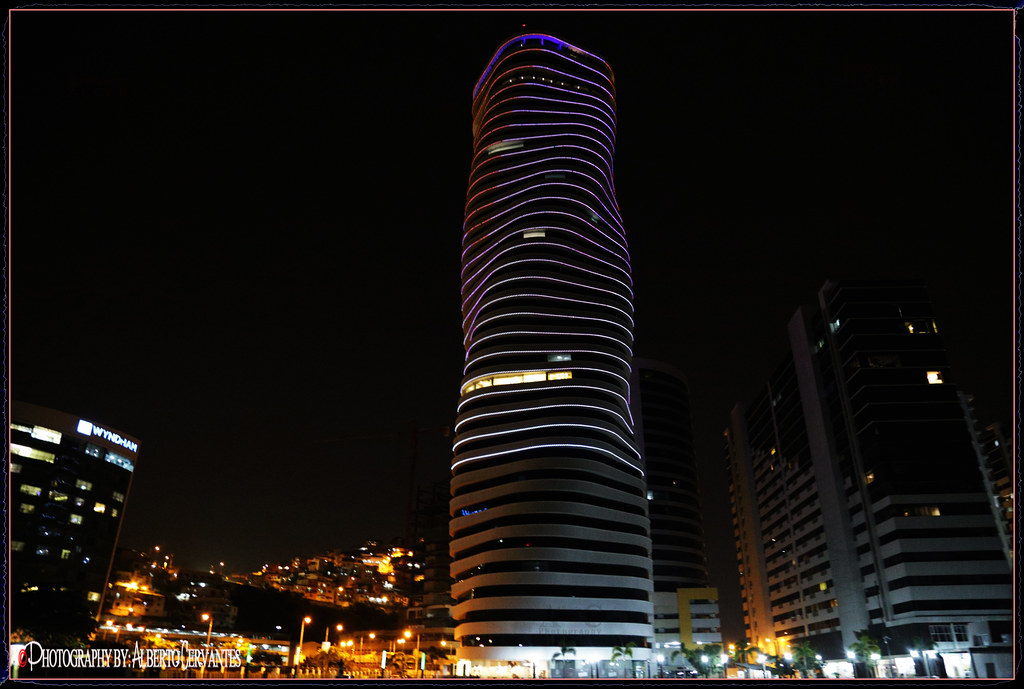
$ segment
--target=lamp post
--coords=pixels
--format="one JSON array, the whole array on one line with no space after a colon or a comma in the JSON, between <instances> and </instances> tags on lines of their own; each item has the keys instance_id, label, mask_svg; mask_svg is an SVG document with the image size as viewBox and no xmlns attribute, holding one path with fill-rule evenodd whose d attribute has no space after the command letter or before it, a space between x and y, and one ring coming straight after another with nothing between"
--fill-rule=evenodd
<instances>
[{"instance_id":1,"label":"lamp post","mask_svg":"<svg viewBox=\"0 0 1024 689\"><path fill-rule=\"evenodd\" d=\"M203 613L201 617L202 621L209 621L208 631L206 640L206 644L209 646L211 642L213 619L213 615L208 613Z\"/></svg>"},{"instance_id":2,"label":"lamp post","mask_svg":"<svg viewBox=\"0 0 1024 689\"><path fill-rule=\"evenodd\" d=\"M657 658L659 670L659 678L663 677L663 669L662 664L664 663L665 657L663 654L658 654Z\"/></svg>"},{"instance_id":3,"label":"lamp post","mask_svg":"<svg viewBox=\"0 0 1024 689\"><path fill-rule=\"evenodd\" d=\"M722 677L725 678L727 674L726 669L729 657L729 655L725 653L721 653L719 657L720 662L722 667Z\"/></svg>"},{"instance_id":4,"label":"lamp post","mask_svg":"<svg viewBox=\"0 0 1024 689\"><path fill-rule=\"evenodd\" d=\"M757 657L757 661L762 665L763 678L765 678L766 672L766 664L767 656L763 654L759 654Z\"/></svg>"},{"instance_id":5,"label":"lamp post","mask_svg":"<svg viewBox=\"0 0 1024 689\"><path fill-rule=\"evenodd\" d=\"M886 657L887 661L886 665L887 669L887 677L893 677L895 673L893 672L892 665L892 658L889 646L889 643L891 639L889 636L885 635L882 640L885 645L886 649Z\"/></svg>"},{"instance_id":6,"label":"lamp post","mask_svg":"<svg viewBox=\"0 0 1024 689\"><path fill-rule=\"evenodd\" d=\"M296 672L297 670L297 666L301 663L302 657L302 648L304 637L304 632L305 626L311 622L311 617L307 616L303 618L302 625L300 629L300 636L298 648L296 652L295 658Z\"/></svg>"}]
</instances>

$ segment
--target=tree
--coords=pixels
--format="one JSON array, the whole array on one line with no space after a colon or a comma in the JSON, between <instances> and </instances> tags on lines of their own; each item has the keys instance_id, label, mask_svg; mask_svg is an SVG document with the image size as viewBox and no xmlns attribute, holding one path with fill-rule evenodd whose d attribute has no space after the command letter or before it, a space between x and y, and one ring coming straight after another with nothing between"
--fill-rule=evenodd
<instances>
[{"instance_id":1,"label":"tree","mask_svg":"<svg viewBox=\"0 0 1024 689\"><path fill-rule=\"evenodd\" d=\"M564 677L565 671L569 662L567 658L568 655L575 655L577 649L564 645L560 649L560 650L552 655L552 662L560 662L559 671L560 669L559 676ZM573 660L572 670L575 668L575 664Z\"/></svg>"},{"instance_id":2,"label":"tree","mask_svg":"<svg viewBox=\"0 0 1024 689\"><path fill-rule=\"evenodd\" d=\"M791 645L790 649L795 662L800 668L804 678L810 677L809 664L817 664L817 651L807 642L800 642L795 644Z\"/></svg>"},{"instance_id":3,"label":"tree","mask_svg":"<svg viewBox=\"0 0 1024 689\"><path fill-rule=\"evenodd\" d=\"M876 661L870 657L874 654L880 654L880 647L876 639L866 630L861 630L854 633L858 640L850 645L850 650L854 652L858 663L863 663L868 667L873 669Z\"/></svg>"}]
</instances>

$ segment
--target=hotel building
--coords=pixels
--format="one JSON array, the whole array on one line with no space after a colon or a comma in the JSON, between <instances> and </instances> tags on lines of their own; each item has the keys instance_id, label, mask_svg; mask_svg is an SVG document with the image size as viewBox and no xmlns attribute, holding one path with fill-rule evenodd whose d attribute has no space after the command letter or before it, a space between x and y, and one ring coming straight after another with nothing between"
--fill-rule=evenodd
<instances>
[{"instance_id":1,"label":"hotel building","mask_svg":"<svg viewBox=\"0 0 1024 689\"><path fill-rule=\"evenodd\" d=\"M91 615L98 614L109 573L139 448L138 439L91 420L26 403L12 402L10 430L10 506L11 592L74 591ZM12 627L19 625L18 608L12 610Z\"/></svg>"},{"instance_id":2,"label":"hotel building","mask_svg":"<svg viewBox=\"0 0 1024 689\"><path fill-rule=\"evenodd\" d=\"M963 677L1000 675L1000 661L974 664L972 647L1001 645L1011 632L1012 593L1010 573L970 432L943 348L940 329L925 288L916 282L864 283L828 283L820 292L817 309L799 310L789 323L790 353L752 402L735 407L726 439L745 621L751 643L780 655L792 642L807 641L826 658L844 659L859 630L868 630L889 660L866 672L888 677L918 673L910 654L933 642L940 664L930 672Z\"/></svg>"},{"instance_id":3,"label":"hotel building","mask_svg":"<svg viewBox=\"0 0 1024 689\"><path fill-rule=\"evenodd\" d=\"M455 629L461 666L486 676L633 676L645 672L652 635L651 541L643 462L635 441L629 405L633 313L630 268L625 232L615 198L612 165L615 142L615 88L611 69L601 58L551 36L527 33L502 44L473 90L474 153L467 197L462 260L462 307L466 361L456 424L450 525ZM615 648L628 649L633 657L610 662Z\"/></svg>"}]
</instances>

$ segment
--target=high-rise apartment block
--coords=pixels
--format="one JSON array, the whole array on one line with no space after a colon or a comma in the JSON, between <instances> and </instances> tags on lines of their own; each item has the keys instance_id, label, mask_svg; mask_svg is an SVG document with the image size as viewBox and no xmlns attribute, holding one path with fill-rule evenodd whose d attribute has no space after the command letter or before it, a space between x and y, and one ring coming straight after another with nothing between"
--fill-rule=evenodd
<instances>
[{"instance_id":1,"label":"high-rise apartment block","mask_svg":"<svg viewBox=\"0 0 1024 689\"><path fill-rule=\"evenodd\" d=\"M745 621L753 645L780 653L796 641L808 641L826 658L842 659L862 629L885 643L881 651L892 658L874 671L885 676L916 673L909 653L934 645L942 661L939 670L953 676L1004 676L998 654L986 651L987 662L978 663L972 649L1002 644L1011 634L1012 593L1009 569L971 437L926 288L913 282L863 283L826 283L816 309L798 311L789 324L790 353L753 401L735 408L726 437Z\"/></svg>"},{"instance_id":2,"label":"high-rise apartment block","mask_svg":"<svg viewBox=\"0 0 1024 689\"><path fill-rule=\"evenodd\" d=\"M633 322L632 290L626 236L615 198L613 179L616 116L613 74L603 59L549 35L526 34L500 46L476 85L473 104L474 153L467 197L462 260L462 306L466 359L455 431L450 529L455 623L460 662L487 676L631 676L645 671L651 636L651 543L643 463L635 441L628 400ZM631 655L611 663L614 647L629 648Z\"/></svg>"},{"instance_id":3,"label":"high-rise apartment block","mask_svg":"<svg viewBox=\"0 0 1024 689\"><path fill-rule=\"evenodd\" d=\"M630 400L639 443L645 463L653 548L653 592L655 650L660 655L671 659L671 652L684 644L689 648L722 642L716 589L709 589L706 550L699 496L696 458L694 450L689 390L685 378L677 369L663 362L634 358Z\"/></svg>"}]
</instances>

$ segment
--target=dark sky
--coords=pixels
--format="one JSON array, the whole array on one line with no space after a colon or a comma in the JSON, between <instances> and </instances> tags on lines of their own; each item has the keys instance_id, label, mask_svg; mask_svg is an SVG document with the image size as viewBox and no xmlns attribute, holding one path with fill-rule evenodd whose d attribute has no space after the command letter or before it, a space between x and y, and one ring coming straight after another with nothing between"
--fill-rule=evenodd
<instances>
[{"instance_id":1,"label":"dark sky","mask_svg":"<svg viewBox=\"0 0 1024 689\"><path fill-rule=\"evenodd\" d=\"M713 579L725 590L736 583L720 436L733 403L752 396L785 354L785 325L798 305L812 302L825 279L922 279L929 283L957 385L976 396L979 418L1011 426L1013 374L1013 17L1011 11L310 11L17 11L10 17L10 396L87 417L140 438L141 452L121 533L121 544L142 549L158 543L189 567L224 560L229 570L403 533L412 453L417 452L417 481L446 479L451 443L435 429L453 424L462 364L458 282L462 213L471 159L471 88L500 43L523 30L551 33L605 58L616 73L619 111L616 186L631 245L637 308L636 353L677 365L690 379Z\"/></svg>"}]
</instances>

